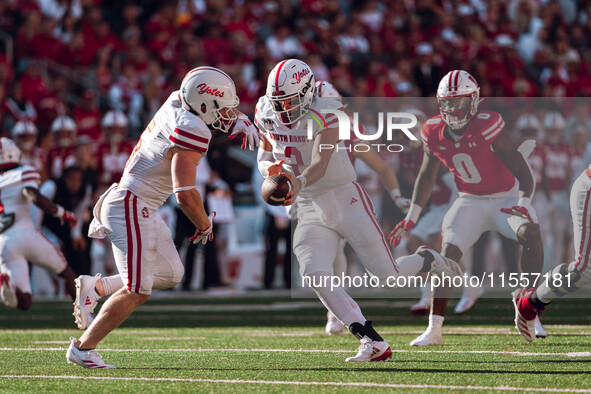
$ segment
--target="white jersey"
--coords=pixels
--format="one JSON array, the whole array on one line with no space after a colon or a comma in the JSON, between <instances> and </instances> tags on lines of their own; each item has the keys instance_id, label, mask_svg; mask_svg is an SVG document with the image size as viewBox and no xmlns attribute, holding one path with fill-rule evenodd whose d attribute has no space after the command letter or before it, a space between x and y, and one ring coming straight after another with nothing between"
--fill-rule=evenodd
<instances>
[{"instance_id":1,"label":"white jersey","mask_svg":"<svg viewBox=\"0 0 591 394\"><path fill-rule=\"evenodd\" d=\"M337 118L333 113L325 117L320 113L321 109L334 109L343 110L343 106L339 101L329 98L317 98L307 115L304 116L291 128L278 122L267 97L263 96L258 101L255 113L255 123L273 147L273 155L276 160L284 160L284 167L286 171L297 176L301 174L311 164L314 147L314 140L320 132L337 124ZM338 149L334 149L324 176L319 180L300 191L298 198L307 199L315 197L335 188L356 180L356 173L349 159L343 141L338 141ZM314 139L311 140L307 138L309 118L312 122L313 134Z\"/></svg>"},{"instance_id":2,"label":"white jersey","mask_svg":"<svg viewBox=\"0 0 591 394\"><path fill-rule=\"evenodd\" d=\"M182 108L179 98L179 92L175 91L169 97L156 114L140 138L127 163L119 185L126 188L155 210L162 206L168 197L173 193L171 171L171 161L166 156L169 149L176 146L182 148L206 153L211 139L211 132L205 123L196 115Z\"/></svg>"},{"instance_id":3,"label":"white jersey","mask_svg":"<svg viewBox=\"0 0 591 394\"><path fill-rule=\"evenodd\" d=\"M32 202L23 195L22 191L24 187L30 187L38 189L41 181L41 178L37 170L30 166L24 165L0 174L0 199L4 214L8 214L15 213L15 218L14 225L27 225L34 226L31 213Z\"/></svg>"}]
</instances>

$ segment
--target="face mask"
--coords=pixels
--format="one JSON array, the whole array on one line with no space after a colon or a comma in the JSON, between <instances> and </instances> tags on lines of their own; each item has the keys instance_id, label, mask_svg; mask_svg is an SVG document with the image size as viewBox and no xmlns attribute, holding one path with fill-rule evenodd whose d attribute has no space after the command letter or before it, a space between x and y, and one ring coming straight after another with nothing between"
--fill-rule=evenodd
<instances>
[{"instance_id":1,"label":"face mask","mask_svg":"<svg viewBox=\"0 0 591 394\"><path fill-rule=\"evenodd\" d=\"M112 134L109 139L110 142L113 143L118 143L122 142L124 138L122 134L116 133L117 134Z\"/></svg>"},{"instance_id":2,"label":"face mask","mask_svg":"<svg viewBox=\"0 0 591 394\"><path fill-rule=\"evenodd\" d=\"M69 146L71 145L71 141L70 138L59 138L57 142L57 143L60 148L64 148Z\"/></svg>"},{"instance_id":3,"label":"face mask","mask_svg":"<svg viewBox=\"0 0 591 394\"><path fill-rule=\"evenodd\" d=\"M35 144L35 142L33 141L28 141L20 143L20 147L22 151L30 151L34 148Z\"/></svg>"}]
</instances>

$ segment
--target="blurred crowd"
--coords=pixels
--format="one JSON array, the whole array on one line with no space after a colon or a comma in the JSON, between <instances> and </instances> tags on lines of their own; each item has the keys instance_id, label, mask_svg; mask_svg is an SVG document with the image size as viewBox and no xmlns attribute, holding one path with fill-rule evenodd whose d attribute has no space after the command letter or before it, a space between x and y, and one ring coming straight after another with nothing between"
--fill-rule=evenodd
<instances>
[{"instance_id":1,"label":"blurred crowd","mask_svg":"<svg viewBox=\"0 0 591 394\"><path fill-rule=\"evenodd\" d=\"M268 73L279 60L295 56L309 63L317 80L329 80L346 97L433 97L439 80L449 70L461 68L470 72L481 85L481 97L587 97L591 95L591 45L591 1L582 0L406 0L402 1L302 0L0 0L0 32L4 32L0 55L0 134L13 137L25 154L25 162L41 170L44 180L53 180L56 200L67 209L76 210L87 224L93 202L101 191L118 179L138 136L155 112L191 68L205 64L223 69L235 80L241 103L239 109L252 116L256 101L264 92ZM554 190L567 191L577 158L581 155L591 130L588 105L582 104L563 113L561 134L551 132L544 114L532 114L539 144L539 186L543 183L545 198L551 202ZM250 183L250 168L228 156L227 149L231 144L224 138L215 138L208 157L210 168L207 190L235 194L241 182ZM63 247L70 250L69 260L83 261L90 258L90 246L83 227L61 237ZM564 182L551 182L559 167L565 172ZM401 177L406 167L399 166L397 171Z\"/></svg>"}]
</instances>

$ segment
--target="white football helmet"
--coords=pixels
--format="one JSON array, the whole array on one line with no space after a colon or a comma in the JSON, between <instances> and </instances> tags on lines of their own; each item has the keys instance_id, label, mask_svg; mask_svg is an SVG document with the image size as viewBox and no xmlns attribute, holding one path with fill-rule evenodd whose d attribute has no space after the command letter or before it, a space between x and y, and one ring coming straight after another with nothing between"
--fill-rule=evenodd
<instances>
[{"instance_id":1,"label":"white football helmet","mask_svg":"<svg viewBox=\"0 0 591 394\"><path fill-rule=\"evenodd\" d=\"M24 135L37 135L38 131L37 127L35 125L32 121L28 120L19 120L14 126L11 132L11 137L14 139L19 136Z\"/></svg>"},{"instance_id":2,"label":"white football helmet","mask_svg":"<svg viewBox=\"0 0 591 394\"><path fill-rule=\"evenodd\" d=\"M33 122L29 120L19 120L14 126L11 132L11 137L20 149L27 152L31 151L35 146L38 130Z\"/></svg>"},{"instance_id":3,"label":"white football helmet","mask_svg":"<svg viewBox=\"0 0 591 394\"><path fill-rule=\"evenodd\" d=\"M60 116L53 121L50 129L54 136L59 147L67 147L73 145L75 141L76 137L77 127L75 121L71 118L67 116Z\"/></svg>"},{"instance_id":4,"label":"white football helmet","mask_svg":"<svg viewBox=\"0 0 591 394\"><path fill-rule=\"evenodd\" d=\"M181 84L179 95L183 108L198 116L210 127L227 133L236 120L237 116L233 109L239 105L239 100L233 80L224 72L216 68L204 66L195 68L186 74Z\"/></svg>"},{"instance_id":5,"label":"white football helmet","mask_svg":"<svg viewBox=\"0 0 591 394\"><path fill-rule=\"evenodd\" d=\"M22 155L20 150L14 141L3 136L0 140L0 170L10 166L14 166L20 164Z\"/></svg>"},{"instance_id":6,"label":"white football helmet","mask_svg":"<svg viewBox=\"0 0 591 394\"><path fill-rule=\"evenodd\" d=\"M269 75L267 84L266 95L272 105L273 111L279 123L286 125L292 125L307 113L314 101L315 89L315 79L311 69L307 64L300 60L296 59L290 59L279 62L273 69Z\"/></svg>"},{"instance_id":7,"label":"white football helmet","mask_svg":"<svg viewBox=\"0 0 591 394\"><path fill-rule=\"evenodd\" d=\"M546 133L546 139L549 143L554 144L558 143L563 140L564 135L565 131L566 123L565 119L560 112L554 111L549 111L544 118L543 123Z\"/></svg>"},{"instance_id":8,"label":"white football helmet","mask_svg":"<svg viewBox=\"0 0 591 394\"><path fill-rule=\"evenodd\" d=\"M452 70L442 78L437 89L437 97L441 115L444 120L451 129L456 130L463 128L478 111L478 106L481 100L478 93L480 89L476 80L467 72L463 70Z\"/></svg>"},{"instance_id":9,"label":"white football helmet","mask_svg":"<svg viewBox=\"0 0 591 394\"><path fill-rule=\"evenodd\" d=\"M326 81L317 81L315 85L316 87L316 93L318 97L323 98L333 98L339 100L337 101L342 101L342 96L338 91L330 82Z\"/></svg>"},{"instance_id":10,"label":"white football helmet","mask_svg":"<svg viewBox=\"0 0 591 394\"><path fill-rule=\"evenodd\" d=\"M520 115L515 124L515 127L519 133L521 133L524 138L528 138L539 139L542 129L541 125L538 119L534 114L530 113L525 113Z\"/></svg>"},{"instance_id":11,"label":"white football helmet","mask_svg":"<svg viewBox=\"0 0 591 394\"><path fill-rule=\"evenodd\" d=\"M107 112L103 118L101 124L102 127L105 128L113 127L126 128L128 125L128 120L126 115L120 110L115 109Z\"/></svg>"}]
</instances>

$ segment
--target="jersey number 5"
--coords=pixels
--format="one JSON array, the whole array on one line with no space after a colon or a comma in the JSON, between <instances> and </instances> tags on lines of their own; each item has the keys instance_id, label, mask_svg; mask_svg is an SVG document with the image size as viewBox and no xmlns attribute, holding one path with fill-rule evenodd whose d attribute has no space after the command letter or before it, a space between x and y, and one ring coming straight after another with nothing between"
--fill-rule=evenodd
<instances>
[{"instance_id":1,"label":"jersey number 5","mask_svg":"<svg viewBox=\"0 0 591 394\"><path fill-rule=\"evenodd\" d=\"M458 153L452 157L452 159L454 166L461 178L465 183L475 184L480 183L482 179L472 159L469 154L463 153Z\"/></svg>"}]
</instances>

